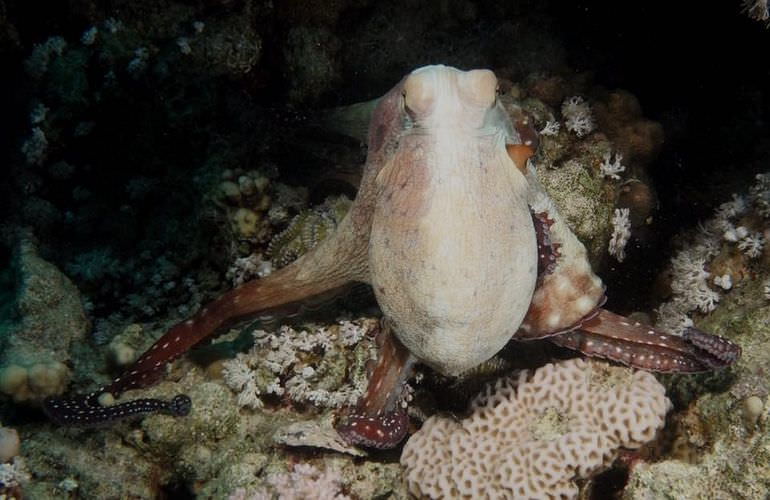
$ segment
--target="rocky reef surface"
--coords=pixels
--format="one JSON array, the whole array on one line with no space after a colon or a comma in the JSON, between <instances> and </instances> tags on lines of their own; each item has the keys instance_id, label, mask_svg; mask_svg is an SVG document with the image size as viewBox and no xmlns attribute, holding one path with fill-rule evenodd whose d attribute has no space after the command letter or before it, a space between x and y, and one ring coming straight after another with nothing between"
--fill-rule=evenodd
<instances>
[{"instance_id":1,"label":"rocky reef surface","mask_svg":"<svg viewBox=\"0 0 770 500\"><path fill-rule=\"evenodd\" d=\"M770 331L769 177L736 176L703 217L703 227L675 237L673 258L656 282L619 288L651 261L660 222L678 214L661 212L653 172L664 144L664 126L646 115L638 98L629 91L607 88L569 66L566 47L540 1L517 4L467 1L378 3L365 0L317 1L113 2L110 11L97 2L80 1L41 16L39 27L29 12L0 0L0 54L15 76L14 141L8 162L10 181L0 185L2 243L6 267L0 275L0 496L8 498L407 498L414 492L451 491L460 478L440 475L406 480L401 450L368 451L350 447L331 428L335 411L355 401L364 389L369 365L378 349L373 335L380 315L363 289L290 322L267 318L232 329L211 344L174 363L164 380L151 389L126 393L125 398L189 395L194 407L187 418L159 415L98 428L60 428L47 421L38 405L44 396L90 390L110 380L168 329L229 288L267 275L311 249L337 226L355 194L365 153L369 104L350 105L376 98L413 68L430 63L492 68L501 80L499 96L513 121L526 120L540 144L533 161L543 184L587 250L593 267L610 277L608 295L644 321L674 329L693 325L741 343L744 357L728 371L696 376L659 377L673 406L666 419L646 428L643 440L621 439L627 448L596 458L578 445L561 487L586 499L611 493L621 498L764 498L769 488L767 336ZM412 433L424 423L463 414L469 402L499 377L526 374L548 380L538 367L568 355L535 342L511 347L460 380L446 380L425 370L410 384ZM567 440L569 427L577 421L555 403L528 416L527 425L540 445ZM632 371L596 364L596 383L616 384ZM665 397L655 392L657 408L665 414ZM638 305L622 296L651 295Z\"/></svg>"}]
</instances>

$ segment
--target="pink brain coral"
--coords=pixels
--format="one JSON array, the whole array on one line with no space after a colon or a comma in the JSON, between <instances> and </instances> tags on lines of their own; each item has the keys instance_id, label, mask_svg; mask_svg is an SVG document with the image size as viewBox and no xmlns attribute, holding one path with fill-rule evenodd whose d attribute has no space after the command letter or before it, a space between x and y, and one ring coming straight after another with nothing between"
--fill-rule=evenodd
<instances>
[{"instance_id":1,"label":"pink brain coral","mask_svg":"<svg viewBox=\"0 0 770 500\"><path fill-rule=\"evenodd\" d=\"M432 416L408 442L401 457L410 491L419 497L440 498L573 498L579 493L575 479L589 477L613 461L619 448L637 448L651 440L662 426L671 404L662 385L650 373L612 366L606 363L574 359L547 365L533 372L525 370L489 385L486 390L472 401L468 417L460 421L444 416Z\"/></svg>"}]
</instances>

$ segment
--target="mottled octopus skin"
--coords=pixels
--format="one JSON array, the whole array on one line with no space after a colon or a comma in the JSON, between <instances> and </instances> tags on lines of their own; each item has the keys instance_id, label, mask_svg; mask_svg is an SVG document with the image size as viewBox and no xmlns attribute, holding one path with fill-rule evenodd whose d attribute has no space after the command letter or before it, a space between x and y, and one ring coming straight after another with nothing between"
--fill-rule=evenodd
<instances>
[{"instance_id":1,"label":"mottled octopus skin","mask_svg":"<svg viewBox=\"0 0 770 500\"><path fill-rule=\"evenodd\" d=\"M344 413L336 424L337 431L350 443L362 446L384 449L395 447L406 434L408 426L408 418L403 400L405 383L411 374L415 359L394 335L387 321L383 321L381 330L377 337L377 342L380 348L376 366L370 375L370 381L366 393L357 406Z\"/></svg>"},{"instance_id":2,"label":"mottled octopus skin","mask_svg":"<svg viewBox=\"0 0 770 500\"><path fill-rule=\"evenodd\" d=\"M307 299L320 300L355 281L371 284L384 315L382 354L370 378L367 392L358 404L341 415L336 428L351 443L380 448L394 447L406 435L408 419L403 409L403 387L415 362L422 362L444 374L456 375L487 360L511 340L547 339L570 348L646 370L689 372L710 370L732 364L740 354L740 348L724 339L694 330L678 338L600 309L605 299L603 282L592 272L585 251L539 183L529 161L538 142L532 126L523 114L512 123L496 99L494 73L484 70L464 72L443 66L430 66L413 71L377 102L369 124L367 160L357 198L335 233L293 263L267 277L246 283L217 299L188 320L173 327L116 380L88 396L46 400L45 409L54 421L64 424L110 420L156 409L173 412L166 403L143 400L104 407L98 403L106 393L116 397L126 390L148 386L163 376L167 364L233 322L252 316L293 312Z\"/></svg>"}]
</instances>

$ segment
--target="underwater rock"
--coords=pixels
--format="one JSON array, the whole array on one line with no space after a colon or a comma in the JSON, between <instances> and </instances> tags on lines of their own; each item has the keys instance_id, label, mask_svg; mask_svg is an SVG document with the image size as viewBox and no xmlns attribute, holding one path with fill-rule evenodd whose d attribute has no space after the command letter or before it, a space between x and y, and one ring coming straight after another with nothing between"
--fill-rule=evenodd
<instances>
[{"instance_id":1,"label":"underwater rock","mask_svg":"<svg viewBox=\"0 0 770 500\"><path fill-rule=\"evenodd\" d=\"M628 91L616 90L596 100L593 110L599 125L628 161L644 165L649 164L657 155L664 141L664 132L661 124L644 118L642 114L642 108L637 98Z\"/></svg>"},{"instance_id":2,"label":"underwater rock","mask_svg":"<svg viewBox=\"0 0 770 500\"><path fill-rule=\"evenodd\" d=\"M339 39L330 31L322 27L297 26L290 29L284 52L284 57L286 61L286 70L290 85L288 96L291 101L297 103L313 102L330 90L341 81L338 53L342 45Z\"/></svg>"},{"instance_id":3,"label":"underwater rock","mask_svg":"<svg viewBox=\"0 0 770 500\"><path fill-rule=\"evenodd\" d=\"M39 257L35 246L30 240L23 240L15 260L16 284L16 306L18 317L14 322L4 324L0 339L3 348L0 357L0 391L10 396L16 401L38 401L48 396L62 394L70 379L70 348L74 342L83 339L89 328L89 322L83 309L78 290L72 282L52 264Z\"/></svg>"},{"instance_id":4,"label":"underwater rock","mask_svg":"<svg viewBox=\"0 0 770 500\"><path fill-rule=\"evenodd\" d=\"M125 328L111 340L107 347L109 360L116 366L121 367L128 365L134 361L138 355L137 350L145 339L144 334L144 330L141 324L131 324Z\"/></svg>"},{"instance_id":5,"label":"underwater rock","mask_svg":"<svg viewBox=\"0 0 770 500\"><path fill-rule=\"evenodd\" d=\"M213 23L214 25L203 30L199 37L193 39L189 51L199 68L205 68L205 72L210 75L222 74L235 78L241 78L256 68L262 56L263 42L261 37L251 26L249 17L239 12L230 17ZM179 42L183 39L178 39L178 44L183 47Z\"/></svg>"},{"instance_id":6,"label":"underwater rock","mask_svg":"<svg viewBox=\"0 0 770 500\"><path fill-rule=\"evenodd\" d=\"M292 423L276 431L273 436L274 441L279 444L296 447L305 446L326 449L357 456L368 456L366 452L345 442L333 426L334 414L329 412L326 416L317 419Z\"/></svg>"},{"instance_id":7,"label":"underwater rock","mask_svg":"<svg viewBox=\"0 0 770 500\"><path fill-rule=\"evenodd\" d=\"M688 500L707 498L765 498L770 488L770 435L768 428L770 404L764 403L751 418L747 418L745 400L753 398L766 402L770 389L766 368L770 363L770 351L766 348L770 340L770 305L763 294L762 278L767 279L767 268L755 279L733 289L724 295L716 309L702 320L696 319L698 327L720 334L728 334L743 348L743 356L730 371L697 377L693 380L675 376L668 386L673 398L689 405L675 418L674 439L671 454L653 463L640 462L633 466L622 498L628 500L640 498L674 498ZM724 391L713 394L707 389Z\"/></svg>"},{"instance_id":8,"label":"underwater rock","mask_svg":"<svg viewBox=\"0 0 770 500\"><path fill-rule=\"evenodd\" d=\"M144 453L125 441L121 436L113 432L102 433L80 430L64 433L54 430L39 428L24 441L24 452L29 469L35 472L35 480L24 486L25 498L71 498L67 494L74 491L82 498L159 498L162 485L170 481L170 470L152 462Z\"/></svg>"},{"instance_id":9,"label":"underwater rock","mask_svg":"<svg viewBox=\"0 0 770 500\"><path fill-rule=\"evenodd\" d=\"M9 461L15 456L19 455L20 449L20 439L17 431L14 428L0 427L0 463Z\"/></svg>"}]
</instances>

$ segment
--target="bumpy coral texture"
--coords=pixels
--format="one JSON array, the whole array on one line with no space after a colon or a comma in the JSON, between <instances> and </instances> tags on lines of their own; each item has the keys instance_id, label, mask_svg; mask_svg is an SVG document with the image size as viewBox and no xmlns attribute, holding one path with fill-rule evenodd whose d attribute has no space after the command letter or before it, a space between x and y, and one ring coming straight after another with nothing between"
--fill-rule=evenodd
<instances>
[{"instance_id":1,"label":"bumpy coral texture","mask_svg":"<svg viewBox=\"0 0 770 500\"><path fill-rule=\"evenodd\" d=\"M432 416L408 442L401 457L410 491L417 496L435 498L576 498L578 491L575 479L589 477L613 461L619 448L637 448L652 439L664 423L665 416L671 405L661 384L650 373L611 366L605 363L574 359L544 366L534 372L524 371L491 384L471 402L469 416L460 422L445 416Z\"/></svg>"},{"instance_id":2,"label":"bumpy coral texture","mask_svg":"<svg viewBox=\"0 0 770 500\"><path fill-rule=\"evenodd\" d=\"M287 228L282 232L274 237L269 244L268 251L271 257L273 266L277 268L285 266L315 246L327 236L331 234L350 208L352 202L344 196L326 198L324 203L310 210L305 210L293 218Z\"/></svg>"}]
</instances>

